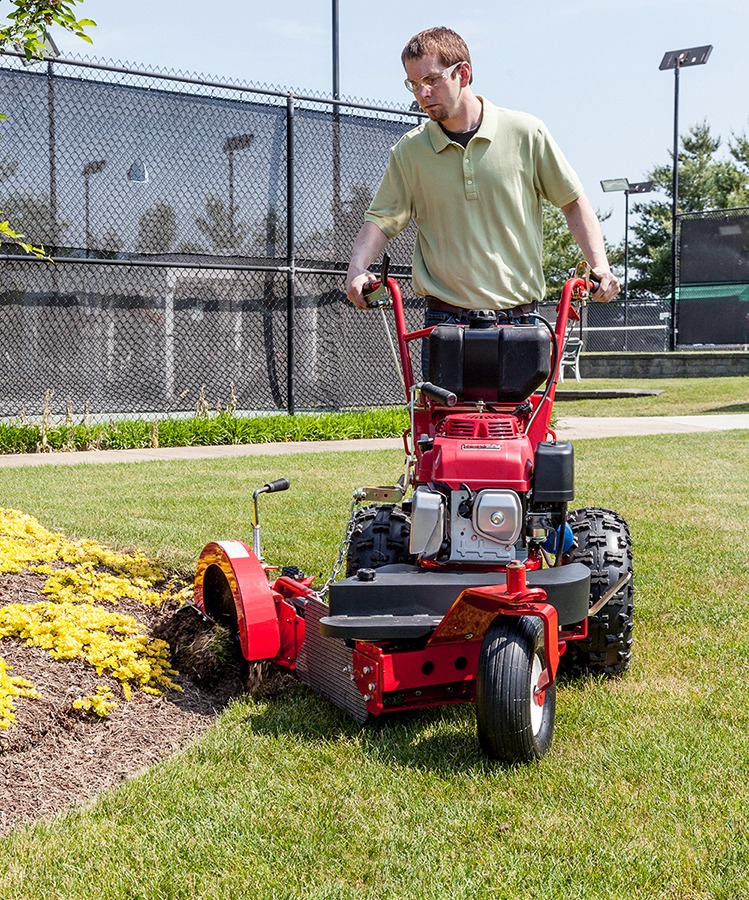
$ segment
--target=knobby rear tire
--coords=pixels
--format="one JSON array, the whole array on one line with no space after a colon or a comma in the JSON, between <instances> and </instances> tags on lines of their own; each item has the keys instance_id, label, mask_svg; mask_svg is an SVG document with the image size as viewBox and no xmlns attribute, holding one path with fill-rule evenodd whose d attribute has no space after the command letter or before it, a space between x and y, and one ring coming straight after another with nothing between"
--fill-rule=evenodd
<instances>
[{"instance_id":1,"label":"knobby rear tire","mask_svg":"<svg viewBox=\"0 0 749 900\"><path fill-rule=\"evenodd\" d=\"M560 671L572 678L589 674L613 676L622 674L629 668L631 660L633 623L633 583L631 579L598 613L588 619L588 636L585 640L568 642L566 651L560 660ZM633 571L631 540L626 521L614 511L598 508L583 508L569 514L568 519L576 542L563 561L584 563L591 571L590 606L594 605L603 594L625 574Z\"/></svg>"},{"instance_id":2,"label":"knobby rear tire","mask_svg":"<svg viewBox=\"0 0 749 900\"><path fill-rule=\"evenodd\" d=\"M346 562L346 576L355 575L360 568L377 568L391 564L409 562L410 518L400 507L392 505L371 505L356 512L355 522Z\"/></svg>"}]
</instances>

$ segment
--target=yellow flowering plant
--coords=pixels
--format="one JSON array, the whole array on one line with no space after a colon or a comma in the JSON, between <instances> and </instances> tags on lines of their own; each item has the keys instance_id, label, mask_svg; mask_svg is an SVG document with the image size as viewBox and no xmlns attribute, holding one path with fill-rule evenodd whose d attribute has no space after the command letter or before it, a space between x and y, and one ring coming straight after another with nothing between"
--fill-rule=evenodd
<instances>
[{"instance_id":1,"label":"yellow flowering plant","mask_svg":"<svg viewBox=\"0 0 749 900\"><path fill-rule=\"evenodd\" d=\"M25 697L37 699L41 696L33 687L29 681L21 677L9 675L10 668L4 660L0 657L0 730L7 729L15 720L15 706L13 699L17 697Z\"/></svg>"},{"instance_id":2,"label":"yellow flowering plant","mask_svg":"<svg viewBox=\"0 0 749 900\"><path fill-rule=\"evenodd\" d=\"M84 713L90 713L100 717L106 716L114 708L118 705L111 690L103 685L99 685L95 694L88 696L77 698L72 704L73 708Z\"/></svg>"},{"instance_id":3,"label":"yellow flowering plant","mask_svg":"<svg viewBox=\"0 0 749 900\"><path fill-rule=\"evenodd\" d=\"M170 582L165 585L166 575L161 566L140 552L118 553L89 540L74 541L45 528L34 518L16 510L0 509L0 574L15 574L26 570L47 576L41 592L49 599L33 604L12 603L0 608L0 638L14 638L47 651L55 660L80 659L92 666L99 675L106 673L120 682L124 698L130 699L133 687L156 696L169 689L179 689L172 679L178 673L171 667L169 646L165 641L150 639L143 625L134 618L105 608L127 599L158 607L166 601L183 602L190 598L193 589ZM7 728L13 720L14 699L19 696L38 697L32 686L22 678L8 676L6 663L0 657L0 729ZM100 716L106 715L116 704L110 690L101 686L93 696L76 699L74 708Z\"/></svg>"}]
</instances>

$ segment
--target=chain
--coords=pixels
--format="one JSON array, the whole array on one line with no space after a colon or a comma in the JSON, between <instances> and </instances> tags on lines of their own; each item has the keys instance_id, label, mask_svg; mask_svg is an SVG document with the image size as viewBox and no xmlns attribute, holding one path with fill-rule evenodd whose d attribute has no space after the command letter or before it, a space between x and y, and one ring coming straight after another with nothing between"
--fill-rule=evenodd
<instances>
[{"instance_id":1,"label":"chain","mask_svg":"<svg viewBox=\"0 0 749 900\"><path fill-rule=\"evenodd\" d=\"M330 576L320 590L315 593L322 602L329 592L330 586L334 583L340 572L349 549L355 526L356 516L361 508L361 498L356 490L352 501L349 520L347 524L343 539L339 547L338 555L334 563Z\"/></svg>"}]
</instances>

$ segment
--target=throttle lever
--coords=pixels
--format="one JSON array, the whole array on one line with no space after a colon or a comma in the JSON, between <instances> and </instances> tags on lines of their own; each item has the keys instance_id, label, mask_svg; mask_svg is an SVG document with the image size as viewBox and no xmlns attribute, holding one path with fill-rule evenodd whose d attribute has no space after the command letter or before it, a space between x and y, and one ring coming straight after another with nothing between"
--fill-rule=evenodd
<instances>
[{"instance_id":1,"label":"throttle lever","mask_svg":"<svg viewBox=\"0 0 749 900\"><path fill-rule=\"evenodd\" d=\"M381 269L381 278L377 281L371 283L363 288L363 295L366 302L367 308L385 308L391 306L391 301L387 285L388 279L390 256L386 251L383 255L383 261Z\"/></svg>"}]
</instances>

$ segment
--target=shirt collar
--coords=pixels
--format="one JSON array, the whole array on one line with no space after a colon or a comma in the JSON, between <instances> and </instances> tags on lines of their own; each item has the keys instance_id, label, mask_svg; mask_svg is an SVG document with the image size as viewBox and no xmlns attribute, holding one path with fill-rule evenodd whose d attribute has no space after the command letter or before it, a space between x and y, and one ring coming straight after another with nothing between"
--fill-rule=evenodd
<instances>
[{"instance_id":1,"label":"shirt collar","mask_svg":"<svg viewBox=\"0 0 749 900\"><path fill-rule=\"evenodd\" d=\"M491 103L481 96L477 95L483 106L482 121L474 137L490 141L496 133L497 119L497 108ZM452 143L437 122L429 120L427 128L433 148L438 154Z\"/></svg>"}]
</instances>

